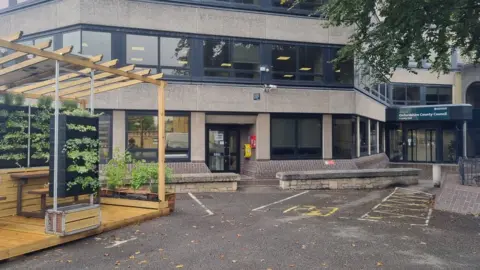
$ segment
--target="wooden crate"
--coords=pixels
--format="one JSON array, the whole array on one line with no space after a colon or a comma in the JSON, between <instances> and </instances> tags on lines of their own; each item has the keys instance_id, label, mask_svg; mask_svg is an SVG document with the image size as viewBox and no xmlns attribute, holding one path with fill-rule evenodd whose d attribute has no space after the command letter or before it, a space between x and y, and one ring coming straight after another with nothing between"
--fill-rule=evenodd
<instances>
[{"instance_id":1,"label":"wooden crate","mask_svg":"<svg viewBox=\"0 0 480 270\"><path fill-rule=\"evenodd\" d=\"M101 216L100 205L96 204L92 205L86 204L80 204L58 208L56 212L52 209L47 210L45 217L45 227L46 233L62 236L70 235L98 228L101 224Z\"/></svg>"}]
</instances>

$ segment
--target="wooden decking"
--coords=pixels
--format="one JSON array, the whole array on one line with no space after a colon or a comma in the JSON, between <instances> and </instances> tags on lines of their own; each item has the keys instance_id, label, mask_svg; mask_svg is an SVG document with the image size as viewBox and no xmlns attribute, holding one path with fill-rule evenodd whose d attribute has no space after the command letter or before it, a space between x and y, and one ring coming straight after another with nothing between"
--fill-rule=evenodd
<instances>
[{"instance_id":1,"label":"wooden decking","mask_svg":"<svg viewBox=\"0 0 480 270\"><path fill-rule=\"evenodd\" d=\"M101 227L95 230L69 236L61 237L45 234L45 226L44 219L13 216L0 218L0 261L6 259L58 245L107 231L138 222L169 214L168 208L158 210L119 206L109 205L101 205L102 217L102 223Z\"/></svg>"}]
</instances>

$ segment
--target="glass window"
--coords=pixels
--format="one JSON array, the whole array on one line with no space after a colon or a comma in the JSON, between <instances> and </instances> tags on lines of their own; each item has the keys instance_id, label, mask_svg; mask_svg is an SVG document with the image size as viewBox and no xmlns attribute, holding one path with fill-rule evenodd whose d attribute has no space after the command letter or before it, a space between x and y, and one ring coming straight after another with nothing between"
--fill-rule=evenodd
<instances>
[{"instance_id":1,"label":"glass window","mask_svg":"<svg viewBox=\"0 0 480 270\"><path fill-rule=\"evenodd\" d=\"M127 56L126 62L129 64L135 64L141 66L158 66L158 37L152 36L130 35L126 35L126 42L127 49L126 58Z\"/></svg>"},{"instance_id":2,"label":"glass window","mask_svg":"<svg viewBox=\"0 0 480 270\"><path fill-rule=\"evenodd\" d=\"M349 60L351 61L345 61L341 63L340 62L335 70L334 69L334 74L335 82L342 84L353 84L354 70L353 60Z\"/></svg>"},{"instance_id":3,"label":"glass window","mask_svg":"<svg viewBox=\"0 0 480 270\"><path fill-rule=\"evenodd\" d=\"M296 159L322 158L322 133L321 118L274 118L271 119L271 137L272 157L278 159Z\"/></svg>"},{"instance_id":4,"label":"glass window","mask_svg":"<svg viewBox=\"0 0 480 270\"><path fill-rule=\"evenodd\" d=\"M433 86L427 86L425 92L426 90L426 104L434 105L437 104L451 104L452 102L452 91L451 87Z\"/></svg>"},{"instance_id":5,"label":"glass window","mask_svg":"<svg viewBox=\"0 0 480 270\"><path fill-rule=\"evenodd\" d=\"M186 76L190 75L190 64L189 60L190 56L190 44L189 39L185 38L180 38L160 37L160 60L161 70L165 75L180 76Z\"/></svg>"},{"instance_id":6,"label":"glass window","mask_svg":"<svg viewBox=\"0 0 480 270\"><path fill-rule=\"evenodd\" d=\"M388 153L390 161L402 161L404 160L403 155L403 144L404 146L403 137L403 132L401 124L388 124L389 148L389 153Z\"/></svg>"},{"instance_id":7,"label":"glass window","mask_svg":"<svg viewBox=\"0 0 480 270\"><path fill-rule=\"evenodd\" d=\"M323 48L319 47L309 46L299 46L299 65L298 70L299 80L310 81L323 81L323 63L324 65L323 56Z\"/></svg>"},{"instance_id":8,"label":"glass window","mask_svg":"<svg viewBox=\"0 0 480 270\"><path fill-rule=\"evenodd\" d=\"M360 155L362 156L364 156L368 155L368 119L361 117L360 118Z\"/></svg>"},{"instance_id":9,"label":"glass window","mask_svg":"<svg viewBox=\"0 0 480 270\"><path fill-rule=\"evenodd\" d=\"M104 112L99 118L99 130L100 152L100 162L104 164L107 163L112 156L112 140L111 142L112 134L112 116L111 112Z\"/></svg>"},{"instance_id":10,"label":"glass window","mask_svg":"<svg viewBox=\"0 0 480 270\"><path fill-rule=\"evenodd\" d=\"M439 87L438 90L438 103L441 104L451 104L452 102L452 91L451 87Z\"/></svg>"},{"instance_id":11,"label":"glass window","mask_svg":"<svg viewBox=\"0 0 480 270\"><path fill-rule=\"evenodd\" d=\"M277 45L272 45L272 63L273 79L282 80L296 80L296 75L297 51L295 46L289 45L281 45L275 44Z\"/></svg>"},{"instance_id":12,"label":"glass window","mask_svg":"<svg viewBox=\"0 0 480 270\"><path fill-rule=\"evenodd\" d=\"M377 121L373 120L370 120L370 146L371 154L374 154L378 153L377 150Z\"/></svg>"},{"instance_id":13,"label":"glass window","mask_svg":"<svg viewBox=\"0 0 480 270\"><path fill-rule=\"evenodd\" d=\"M437 89L436 87L426 87L426 103L427 105L434 104L438 104L438 100Z\"/></svg>"},{"instance_id":14,"label":"glass window","mask_svg":"<svg viewBox=\"0 0 480 270\"><path fill-rule=\"evenodd\" d=\"M72 32L63 34L62 38L63 42L63 47L69 46L73 46L73 48L72 52L75 54L80 54L82 49L81 44L81 32L79 31L74 31L76 32Z\"/></svg>"},{"instance_id":15,"label":"glass window","mask_svg":"<svg viewBox=\"0 0 480 270\"><path fill-rule=\"evenodd\" d=\"M355 130L356 124L356 116L352 116L332 115L333 138L332 145L333 146L332 153L332 157L335 159L348 159L356 157L356 134Z\"/></svg>"},{"instance_id":16,"label":"glass window","mask_svg":"<svg viewBox=\"0 0 480 270\"><path fill-rule=\"evenodd\" d=\"M103 56L102 62L108 61L112 59L111 52L111 46L112 48L111 39L111 34L106 32L102 32L82 31L82 55L87 56L92 56L102 54Z\"/></svg>"},{"instance_id":17,"label":"glass window","mask_svg":"<svg viewBox=\"0 0 480 270\"><path fill-rule=\"evenodd\" d=\"M379 153L385 152L384 144L385 134L385 123L381 122L379 122Z\"/></svg>"},{"instance_id":18,"label":"glass window","mask_svg":"<svg viewBox=\"0 0 480 270\"><path fill-rule=\"evenodd\" d=\"M47 51L52 51L55 47L54 40L53 36L47 36L49 37L44 37L36 39L33 41L33 45L36 45L44 42L51 41L51 45L50 47L45 49Z\"/></svg>"},{"instance_id":19,"label":"glass window","mask_svg":"<svg viewBox=\"0 0 480 270\"><path fill-rule=\"evenodd\" d=\"M237 41L233 41L225 39L220 40L214 39L207 39L203 41L204 56L205 76L224 77L231 77L249 79L259 79L259 67L260 63L259 44L255 43Z\"/></svg>"},{"instance_id":20,"label":"glass window","mask_svg":"<svg viewBox=\"0 0 480 270\"><path fill-rule=\"evenodd\" d=\"M9 7L9 1L11 0L0 0L0 10L3 9L5 9Z\"/></svg>"},{"instance_id":21,"label":"glass window","mask_svg":"<svg viewBox=\"0 0 480 270\"><path fill-rule=\"evenodd\" d=\"M130 114L127 114L127 147L134 157L138 159L143 159L151 161L157 161L158 159L157 151L158 147L158 117L153 114L141 114L134 113ZM170 115L167 113L165 120L165 151L166 159L188 159L189 155L189 117L186 115Z\"/></svg>"},{"instance_id":22,"label":"glass window","mask_svg":"<svg viewBox=\"0 0 480 270\"><path fill-rule=\"evenodd\" d=\"M455 130L443 130L443 161L446 162L456 162L457 156L456 150L457 146L456 145L455 134Z\"/></svg>"},{"instance_id":23,"label":"glass window","mask_svg":"<svg viewBox=\"0 0 480 270\"><path fill-rule=\"evenodd\" d=\"M411 105L420 104L420 86L410 85L408 85L406 89L407 105Z\"/></svg>"},{"instance_id":24,"label":"glass window","mask_svg":"<svg viewBox=\"0 0 480 270\"><path fill-rule=\"evenodd\" d=\"M237 3L251 5L260 5L260 0L232 0L232 2ZM219 1L224 1L222 0L216 0Z\"/></svg>"},{"instance_id":25,"label":"glass window","mask_svg":"<svg viewBox=\"0 0 480 270\"><path fill-rule=\"evenodd\" d=\"M303 1L287 0L272 0L272 5L275 7L284 8L288 10L303 10L308 11L312 13L316 11L319 7L323 5L325 1L323 0L307 0Z\"/></svg>"},{"instance_id":26,"label":"glass window","mask_svg":"<svg viewBox=\"0 0 480 270\"><path fill-rule=\"evenodd\" d=\"M403 105L405 104L406 96L406 87L403 85L392 85L393 89L392 91L393 93L393 98L394 104L398 104Z\"/></svg>"}]
</instances>

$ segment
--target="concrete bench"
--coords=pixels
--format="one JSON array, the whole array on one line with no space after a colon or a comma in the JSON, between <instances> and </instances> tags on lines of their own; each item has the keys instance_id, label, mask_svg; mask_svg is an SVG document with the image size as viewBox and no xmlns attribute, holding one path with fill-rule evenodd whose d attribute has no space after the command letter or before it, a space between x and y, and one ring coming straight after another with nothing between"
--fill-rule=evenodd
<instances>
[{"instance_id":1,"label":"concrete bench","mask_svg":"<svg viewBox=\"0 0 480 270\"><path fill-rule=\"evenodd\" d=\"M233 173L196 173L194 174L174 174L172 178L166 185L166 192L178 193L199 192L228 192L237 190L237 184L240 179L240 175Z\"/></svg>"},{"instance_id":2,"label":"concrete bench","mask_svg":"<svg viewBox=\"0 0 480 270\"><path fill-rule=\"evenodd\" d=\"M375 169L353 170L330 170L308 171L282 172L277 172L276 177L279 181L280 188L285 189L297 189L301 190L310 189L380 189L395 185L413 185L417 184L421 170L408 168L397 168L393 169Z\"/></svg>"}]
</instances>

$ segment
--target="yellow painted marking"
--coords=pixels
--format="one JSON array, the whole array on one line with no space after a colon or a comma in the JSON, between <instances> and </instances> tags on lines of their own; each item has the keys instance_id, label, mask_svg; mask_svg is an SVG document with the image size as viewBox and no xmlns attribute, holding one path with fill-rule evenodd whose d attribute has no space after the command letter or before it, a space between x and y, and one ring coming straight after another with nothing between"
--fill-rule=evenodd
<instances>
[{"instance_id":1,"label":"yellow painted marking","mask_svg":"<svg viewBox=\"0 0 480 270\"><path fill-rule=\"evenodd\" d=\"M338 211L338 208L334 207L327 207L319 209L316 206L312 205L297 205L299 206L294 206L289 208L284 211L283 212L283 213L287 213L293 211L304 216L316 216L327 217ZM329 211L325 213L324 209L325 210Z\"/></svg>"}]
</instances>

